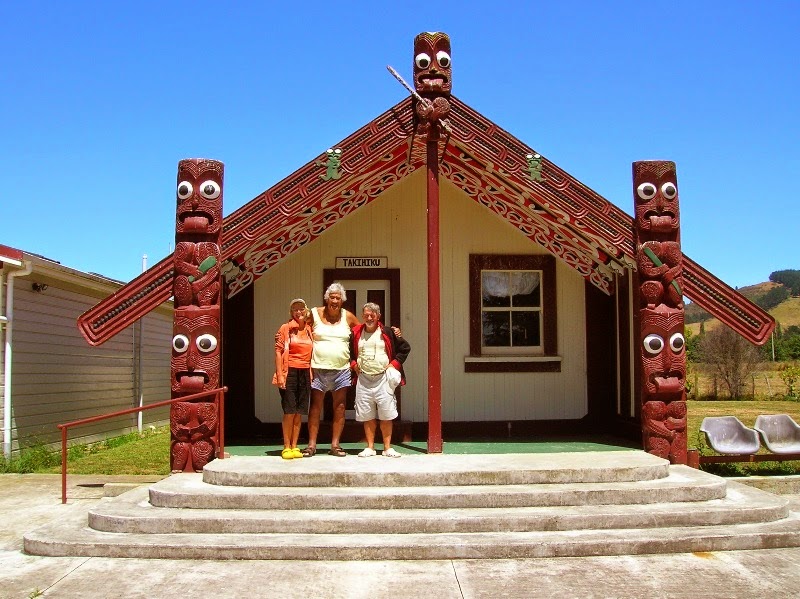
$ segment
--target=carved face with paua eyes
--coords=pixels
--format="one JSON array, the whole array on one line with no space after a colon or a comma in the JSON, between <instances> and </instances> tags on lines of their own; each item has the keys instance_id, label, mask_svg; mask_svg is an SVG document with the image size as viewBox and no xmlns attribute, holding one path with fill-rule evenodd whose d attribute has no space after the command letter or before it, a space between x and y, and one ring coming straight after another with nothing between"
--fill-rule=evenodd
<instances>
[{"instance_id":1,"label":"carved face with paua eyes","mask_svg":"<svg viewBox=\"0 0 800 599\"><path fill-rule=\"evenodd\" d=\"M664 402L684 399L686 366L685 362L684 315L683 310L664 308L659 310L644 309L640 311L642 341L641 358L643 387L646 394L642 401L660 400Z\"/></svg>"},{"instance_id":2,"label":"carved face with paua eyes","mask_svg":"<svg viewBox=\"0 0 800 599\"><path fill-rule=\"evenodd\" d=\"M450 95L452 87L452 66L450 40L447 34L439 32L426 32L417 35L414 41L414 85L417 92L424 96L428 94L435 94Z\"/></svg>"},{"instance_id":3,"label":"carved face with paua eyes","mask_svg":"<svg viewBox=\"0 0 800 599\"><path fill-rule=\"evenodd\" d=\"M220 161L204 159L187 159L179 161L176 193L177 197L176 228L176 235L186 234L217 235L221 231L222 221L222 191L224 167Z\"/></svg>"},{"instance_id":4,"label":"carved face with paua eyes","mask_svg":"<svg viewBox=\"0 0 800 599\"><path fill-rule=\"evenodd\" d=\"M649 231L655 234L667 234L676 235L679 229L679 210L675 163L670 161L641 161L633 163L633 176L635 211L635 217L639 228L643 231Z\"/></svg>"},{"instance_id":5,"label":"carved face with paua eyes","mask_svg":"<svg viewBox=\"0 0 800 599\"><path fill-rule=\"evenodd\" d=\"M220 306L199 307L179 308L175 310L173 330L171 369L172 375L172 388L173 398L218 388L220 371Z\"/></svg>"}]
</instances>

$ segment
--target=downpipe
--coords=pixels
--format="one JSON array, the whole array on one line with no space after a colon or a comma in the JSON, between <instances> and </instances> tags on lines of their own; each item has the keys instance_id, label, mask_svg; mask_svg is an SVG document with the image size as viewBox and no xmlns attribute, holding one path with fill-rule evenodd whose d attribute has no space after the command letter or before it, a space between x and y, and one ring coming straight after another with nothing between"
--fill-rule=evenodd
<instances>
[{"instance_id":1,"label":"downpipe","mask_svg":"<svg viewBox=\"0 0 800 599\"><path fill-rule=\"evenodd\" d=\"M3 426L3 452L6 459L10 459L12 447L11 433L12 429L12 352L13 330L14 284L14 278L29 275L32 271L33 266L31 261L23 261L23 268L19 270L12 270L6 274L6 290L5 313L0 321L5 327L4 375Z\"/></svg>"}]
</instances>

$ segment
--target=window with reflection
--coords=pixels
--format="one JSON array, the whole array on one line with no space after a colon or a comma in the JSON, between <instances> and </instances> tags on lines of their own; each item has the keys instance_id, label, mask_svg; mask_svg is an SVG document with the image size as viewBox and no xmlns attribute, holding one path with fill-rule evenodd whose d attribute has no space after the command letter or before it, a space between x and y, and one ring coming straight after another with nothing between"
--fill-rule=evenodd
<instances>
[{"instance_id":1,"label":"window with reflection","mask_svg":"<svg viewBox=\"0 0 800 599\"><path fill-rule=\"evenodd\" d=\"M541 349L541 271L515 270L482 270L481 275L481 323L482 335L481 344L484 351L503 350L514 350L518 353L535 348Z\"/></svg>"},{"instance_id":2,"label":"window with reflection","mask_svg":"<svg viewBox=\"0 0 800 599\"><path fill-rule=\"evenodd\" d=\"M470 255L470 354L473 358L488 357L517 359L528 356L535 358L557 355L555 259L549 255L477 255ZM468 368L487 372L492 367L485 364L479 367L473 365ZM547 367L533 366L524 368L531 370L557 368L552 365Z\"/></svg>"}]
</instances>

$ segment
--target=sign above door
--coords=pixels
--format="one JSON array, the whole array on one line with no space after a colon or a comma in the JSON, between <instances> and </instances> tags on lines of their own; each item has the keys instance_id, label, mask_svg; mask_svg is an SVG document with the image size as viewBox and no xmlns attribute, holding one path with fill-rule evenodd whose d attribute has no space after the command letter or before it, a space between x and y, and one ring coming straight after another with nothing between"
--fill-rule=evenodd
<instances>
[{"instance_id":1,"label":"sign above door","mask_svg":"<svg viewBox=\"0 0 800 599\"><path fill-rule=\"evenodd\" d=\"M336 257L336 268L388 268L388 257L373 257L362 256L358 257Z\"/></svg>"}]
</instances>

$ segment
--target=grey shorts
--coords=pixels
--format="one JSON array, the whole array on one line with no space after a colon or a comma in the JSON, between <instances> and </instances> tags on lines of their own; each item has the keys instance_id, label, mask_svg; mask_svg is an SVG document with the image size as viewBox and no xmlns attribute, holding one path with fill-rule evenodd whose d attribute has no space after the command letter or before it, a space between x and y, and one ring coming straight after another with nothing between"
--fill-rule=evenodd
<instances>
[{"instance_id":1,"label":"grey shorts","mask_svg":"<svg viewBox=\"0 0 800 599\"><path fill-rule=\"evenodd\" d=\"M375 420L392 420L398 417L397 404L394 391L401 375L397 370L389 369L389 371L376 375L360 374L356 385L355 400L355 419L359 422Z\"/></svg>"},{"instance_id":2,"label":"grey shorts","mask_svg":"<svg viewBox=\"0 0 800 599\"><path fill-rule=\"evenodd\" d=\"M311 383L311 388L317 390L325 392L331 391L332 392L343 388L350 387L352 383L351 370L348 368L340 370L318 369L313 369L313 379Z\"/></svg>"}]
</instances>

